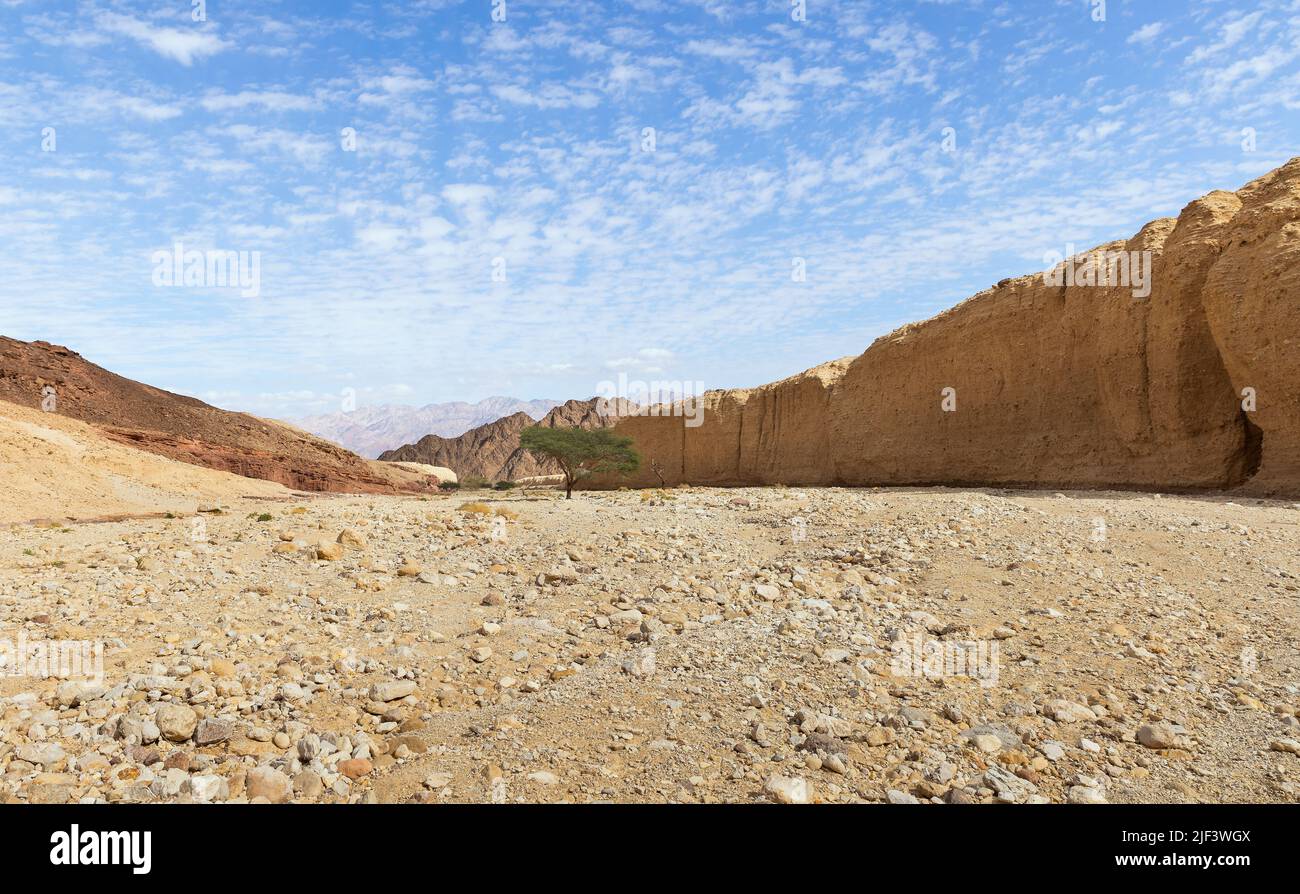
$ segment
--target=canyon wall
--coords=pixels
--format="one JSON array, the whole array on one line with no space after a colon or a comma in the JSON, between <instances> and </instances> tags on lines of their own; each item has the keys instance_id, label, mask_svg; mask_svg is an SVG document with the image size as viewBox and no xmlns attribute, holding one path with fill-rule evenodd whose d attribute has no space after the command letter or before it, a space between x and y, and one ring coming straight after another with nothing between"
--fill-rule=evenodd
<instances>
[{"instance_id":1,"label":"canyon wall","mask_svg":"<svg viewBox=\"0 0 1300 894\"><path fill-rule=\"evenodd\" d=\"M1300 491L1300 158L1235 192L1215 192L1189 204L1176 219L1154 220L1130 240L1101 246L1091 252L1152 252L1150 295L1135 297L1133 284L1106 286L1049 284L1041 273L1004 281L928 321L912 324L876 340L866 352L764 387L707 393L702 425L688 428L685 415L645 415L622 419L616 431L631 436L643 455L643 469L624 484L666 484L1021 485L1052 487L1125 487L1160 490L1233 489L1276 496ZM1254 396L1253 408L1243 409L1243 389Z\"/></svg>"}]
</instances>

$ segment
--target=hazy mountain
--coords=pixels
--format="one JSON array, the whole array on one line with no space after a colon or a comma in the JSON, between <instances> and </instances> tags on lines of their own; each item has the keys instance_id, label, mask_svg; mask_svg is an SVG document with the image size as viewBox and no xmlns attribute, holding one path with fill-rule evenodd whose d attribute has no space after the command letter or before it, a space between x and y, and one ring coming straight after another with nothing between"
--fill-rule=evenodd
<instances>
[{"instance_id":1,"label":"hazy mountain","mask_svg":"<svg viewBox=\"0 0 1300 894\"><path fill-rule=\"evenodd\" d=\"M385 451L415 442L429 434L445 437L456 437L474 428L517 413L523 413L538 420L562 401L541 399L528 401L507 397L490 397L476 403L452 402L415 407L402 405L379 405L362 407L354 411L320 415L293 420L293 424L345 447L368 458L375 458Z\"/></svg>"}]
</instances>

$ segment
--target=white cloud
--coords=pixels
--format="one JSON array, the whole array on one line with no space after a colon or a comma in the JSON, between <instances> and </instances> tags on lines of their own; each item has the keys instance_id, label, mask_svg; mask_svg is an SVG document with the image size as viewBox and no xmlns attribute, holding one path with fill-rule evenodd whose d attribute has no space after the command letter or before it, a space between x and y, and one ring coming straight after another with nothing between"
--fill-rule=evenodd
<instances>
[{"instance_id":1,"label":"white cloud","mask_svg":"<svg viewBox=\"0 0 1300 894\"><path fill-rule=\"evenodd\" d=\"M1213 57L1238 44L1261 20L1264 14L1262 10L1243 15L1236 12L1221 28L1218 41L1199 47L1188 56L1187 63L1194 65Z\"/></svg>"},{"instance_id":2,"label":"white cloud","mask_svg":"<svg viewBox=\"0 0 1300 894\"><path fill-rule=\"evenodd\" d=\"M96 21L101 29L110 33L127 36L160 55L174 60L187 67L196 61L229 48L233 45L207 30L183 30L155 25L132 17L115 13L104 12L99 14Z\"/></svg>"},{"instance_id":3,"label":"white cloud","mask_svg":"<svg viewBox=\"0 0 1300 894\"><path fill-rule=\"evenodd\" d=\"M586 109L594 108L600 104L600 98L596 94L573 90L563 85L555 84L546 84L534 91L517 85L495 85L491 88L493 94L504 101L515 104L530 106L540 109L558 109L574 107Z\"/></svg>"},{"instance_id":4,"label":"white cloud","mask_svg":"<svg viewBox=\"0 0 1300 894\"><path fill-rule=\"evenodd\" d=\"M1127 38L1127 42L1131 44L1138 44L1142 45L1149 44L1165 30L1165 24L1161 22L1152 22L1143 26L1134 32Z\"/></svg>"},{"instance_id":5,"label":"white cloud","mask_svg":"<svg viewBox=\"0 0 1300 894\"><path fill-rule=\"evenodd\" d=\"M123 96L114 98L112 102L116 107L133 116L147 121L158 122L172 119L180 116L184 113L181 108L175 105L157 103L137 97Z\"/></svg>"},{"instance_id":6,"label":"white cloud","mask_svg":"<svg viewBox=\"0 0 1300 894\"><path fill-rule=\"evenodd\" d=\"M202 106L210 111L241 110L254 107L276 112L313 110L321 107L321 102L318 98L298 95L279 91L242 91L232 94L215 91L208 94L200 101Z\"/></svg>"},{"instance_id":7,"label":"white cloud","mask_svg":"<svg viewBox=\"0 0 1300 894\"><path fill-rule=\"evenodd\" d=\"M738 62L752 59L758 55L760 51L758 47L742 39L734 38L726 41L722 41L710 39L704 40L691 40L686 43L685 50L689 53L705 56L725 61Z\"/></svg>"}]
</instances>

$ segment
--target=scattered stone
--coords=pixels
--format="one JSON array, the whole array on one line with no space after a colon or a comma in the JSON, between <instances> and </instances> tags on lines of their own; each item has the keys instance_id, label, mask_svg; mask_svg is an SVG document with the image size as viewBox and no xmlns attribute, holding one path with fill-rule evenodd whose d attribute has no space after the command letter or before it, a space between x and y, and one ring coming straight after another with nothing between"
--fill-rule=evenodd
<instances>
[{"instance_id":1,"label":"scattered stone","mask_svg":"<svg viewBox=\"0 0 1300 894\"><path fill-rule=\"evenodd\" d=\"M622 665L622 671L638 679L645 679L654 675L656 668L656 657L653 649L643 649L635 657L625 660Z\"/></svg>"},{"instance_id":2,"label":"scattered stone","mask_svg":"<svg viewBox=\"0 0 1300 894\"><path fill-rule=\"evenodd\" d=\"M411 680L391 680L372 685L369 691L369 695L372 700L380 702L389 702L404 698L416 692L416 683Z\"/></svg>"},{"instance_id":3,"label":"scattered stone","mask_svg":"<svg viewBox=\"0 0 1300 894\"><path fill-rule=\"evenodd\" d=\"M303 770L293 778L292 783L294 793L301 798L307 800L314 800L320 797L324 790L323 778L313 770Z\"/></svg>"},{"instance_id":4,"label":"scattered stone","mask_svg":"<svg viewBox=\"0 0 1300 894\"><path fill-rule=\"evenodd\" d=\"M372 761L360 758L354 758L341 761L336 765L339 772L350 779L355 780L369 774L373 768Z\"/></svg>"},{"instance_id":5,"label":"scattered stone","mask_svg":"<svg viewBox=\"0 0 1300 894\"><path fill-rule=\"evenodd\" d=\"M270 767L256 767L247 772L245 785L249 800L260 797L272 803L284 803L291 799L293 792L293 787L290 778L283 773Z\"/></svg>"},{"instance_id":6,"label":"scattered stone","mask_svg":"<svg viewBox=\"0 0 1300 894\"><path fill-rule=\"evenodd\" d=\"M1097 787L1076 785L1070 788L1067 795L1067 801L1071 804L1106 804L1107 800L1104 791Z\"/></svg>"},{"instance_id":7,"label":"scattered stone","mask_svg":"<svg viewBox=\"0 0 1300 894\"><path fill-rule=\"evenodd\" d=\"M368 546L365 538L355 531L349 528L341 531L337 538L337 543L349 548L358 549L364 549Z\"/></svg>"},{"instance_id":8,"label":"scattered stone","mask_svg":"<svg viewBox=\"0 0 1300 894\"><path fill-rule=\"evenodd\" d=\"M425 777L422 785L431 790L440 790L450 785L453 779L452 774L444 772L434 772Z\"/></svg>"},{"instance_id":9,"label":"scattered stone","mask_svg":"<svg viewBox=\"0 0 1300 894\"><path fill-rule=\"evenodd\" d=\"M1045 713L1057 722L1068 723L1096 721L1097 717L1091 709L1084 705L1074 702L1059 699L1048 701L1045 706Z\"/></svg>"},{"instance_id":10,"label":"scattered stone","mask_svg":"<svg viewBox=\"0 0 1300 894\"><path fill-rule=\"evenodd\" d=\"M767 780L763 790L774 800L783 804L806 804L811 802L811 785L803 778L774 775Z\"/></svg>"},{"instance_id":11,"label":"scattered stone","mask_svg":"<svg viewBox=\"0 0 1300 894\"><path fill-rule=\"evenodd\" d=\"M999 800L1015 803L1022 803L1037 792L1037 786L1032 782L1022 778L1007 770L997 766L988 768L983 777L984 782L997 793Z\"/></svg>"},{"instance_id":12,"label":"scattered stone","mask_svg":"<svg viewBox=\"0 0 1300 894\"><path fill-rule=\"evenodd\" d=\"M1144 725L1137 730L1136 738L1139 743L1147 748L1155 750L1177 748L1179 737L1172 724L1162 722Z\"/></svg>"},{"instance_id":13,"label":"scattered stone","mask_svg":"<svg viewBox=\"0 0 1300 894\"><path fill-rule=\"evenodd\" d=\"M210 745L228 740L233 732L232 724L227 720L216 718L206 718L199 721L193 735L195 744L201 746Z\"/></svg>"},{"instance_id":14,"label":"scattered stone","mask_svg":"<svg viewBox=\"0 0 1300 894\"><path fill-rule=\"evenodd\" d=\"M213 774L203 774L190 777L190 791L194 801L198 803L210 803L224 801L229 798L229 781L224 777Z\"/></svg>"},{"instance_id":15,"label":"scattered stone","mask_svg":"<svg viewBox=\"0 0 1300 894\"><path fill-rule=\"evenodd\" d=\"M198 715L194 710L185 705L168 703L159 707L155 715L155 721L162 737L172 742L184 742L189 740L194 733L198 722Z\"/></svg>"}]
</instances>

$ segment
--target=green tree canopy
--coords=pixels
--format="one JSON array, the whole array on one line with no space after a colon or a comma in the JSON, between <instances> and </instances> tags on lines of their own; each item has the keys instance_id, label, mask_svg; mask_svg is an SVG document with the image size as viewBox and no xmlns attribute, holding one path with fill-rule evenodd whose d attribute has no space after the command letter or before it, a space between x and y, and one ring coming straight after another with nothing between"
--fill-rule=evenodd
<instances>
[{"instance_id":1,"label":"green tree canopy","mask_svg":"<svg viewBox=\"0 0 1300 894\"><path fill-rule=\"evenodd\" d=\"M556 427L532 426L521 431L520 445L532 453L552 458L560 466L565 477L566 499L571 499L573 485L581 479L597 473L612 473L625 474L638 470L641 458L633 447L631 438L617 435L609 428L587 429L572 427Z\"/></svg>"}]
</instances>

